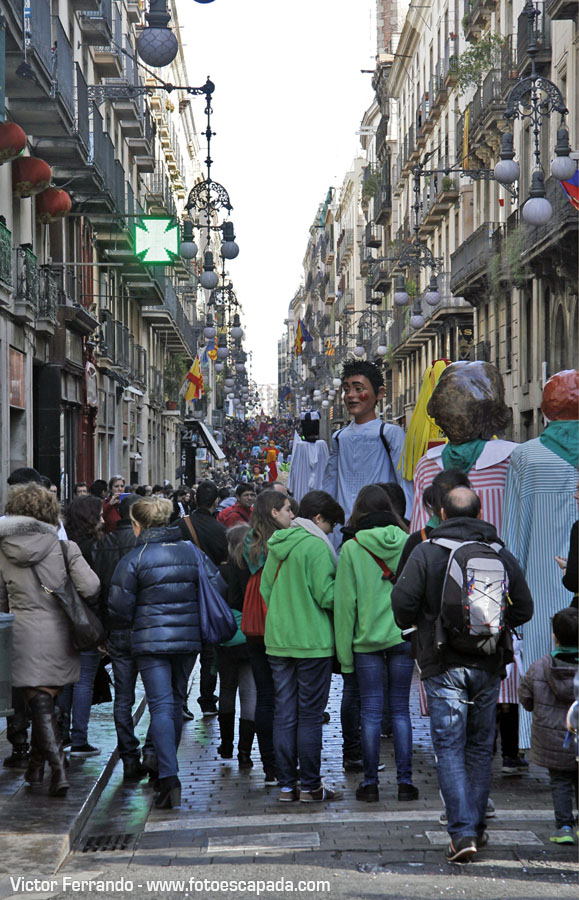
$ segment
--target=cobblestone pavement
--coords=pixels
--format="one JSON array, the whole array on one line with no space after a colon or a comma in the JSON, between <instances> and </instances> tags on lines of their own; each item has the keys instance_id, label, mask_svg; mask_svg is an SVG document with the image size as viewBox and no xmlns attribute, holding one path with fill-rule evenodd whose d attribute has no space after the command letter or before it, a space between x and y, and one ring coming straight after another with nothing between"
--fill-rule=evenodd
<instances>
[{"instance_id":1,"label":"cobblestone pavement","mask_svg":"<svg viewBox=\"0 0 579 900\"><path fill-rule=\"evenodd\" d=\"M236 760L224 761L217 757L218 720L197 715L195 681L189 705L196 712L196 721L184 723L180 760L183 801L181 810L161 811L152 808L152 792L145 781L134 787L122 783L122 766L118 764L59 875L131 878L139 896L148 897L145 878L209 877L215 880L268 872L297 880L304 872L331 879L333 895L347 896L431 897L576 897L577 847L562 847L548 843L553 824L550 792L545 770L532 766L524 776L501 776L500 756L496 756L492 792L498 815L489 821L489 843L471 866L457 867L442 861L448 836L438 820L442 811L427 720L418 715L417 693L413 689L414 779L421 798L412 804L397 801L392 740L382 740L380 801L370 805L354 800L360 774L343 774L339 712L341 679L335 676L328 708L332 719L324 728L323 771L326 781L345 789L344 800L325 804L279 804L275 787L266 787L256 745L253 753L254 769L240 773ZM62 839L100 772L114 743L107 706L97 710L88 738L103 746L103 755L85 761L71 760L72 788L62 807L22 786L22 777L5 771L0 775L0 836L10 853L1 855L0 900L13 892L5 879L15 872L53 872L55 858L62 853ZM150 894L186 896L189 891L167 888ZM205 896L236 896L235 892L205 892ZM47 835L59 835L58 854ZM138 728L142 735L147 723L146 714ZM315 890L302 896L320 897L323 892ZM98 894L94 886L87 896Z\"/></svg>"}]
</instances>

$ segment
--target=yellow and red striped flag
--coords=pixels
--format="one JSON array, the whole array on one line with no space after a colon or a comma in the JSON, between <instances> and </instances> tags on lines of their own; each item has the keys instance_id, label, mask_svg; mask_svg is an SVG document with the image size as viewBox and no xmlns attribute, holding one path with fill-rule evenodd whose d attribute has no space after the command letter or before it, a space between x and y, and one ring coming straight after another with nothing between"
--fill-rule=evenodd
<instances>
[{"instance_id":1,"label":"yellow and red striped flag","mask_svg":"<svg viewBox=\"0 0 579 900\"><path fill-rule=\"evenodd\" d=\"M185 401L188 402L202 398L204 394L204 384L200 364L199 355L197 354L189 371L186 376L184 384L186 388L184 396Z\"/></svg>"}]
</instances>

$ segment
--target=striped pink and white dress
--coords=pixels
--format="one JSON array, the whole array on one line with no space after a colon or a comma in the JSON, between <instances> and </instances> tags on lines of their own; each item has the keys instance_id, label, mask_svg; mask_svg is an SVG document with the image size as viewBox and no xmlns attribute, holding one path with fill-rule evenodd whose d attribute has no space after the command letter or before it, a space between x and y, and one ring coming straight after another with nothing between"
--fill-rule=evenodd
<instances>
[{"instance_id":1,"label":"striped pink and white dress","mask_svg":"<svg viewBox=\"0 0 579 900\"><path fill-rule=\"evenodd\" d=\"M468 475L472 488L480 498L482 509L482 518L495 526L496 530L500 534L502 519L503 500L505 491L507 471L511 454L518 444L502 440L493 440L488 442ZM418 462L414 478L414 498L410 528L410 534L424 527L430 516L422 502L423 493L425 489L443 469L442 456L443 444L430 449ZM498 703L518 703L518 685L519 673L517 664L510 664L507 669L507 676L501 683Z\"/></svg>"}]
</instances>

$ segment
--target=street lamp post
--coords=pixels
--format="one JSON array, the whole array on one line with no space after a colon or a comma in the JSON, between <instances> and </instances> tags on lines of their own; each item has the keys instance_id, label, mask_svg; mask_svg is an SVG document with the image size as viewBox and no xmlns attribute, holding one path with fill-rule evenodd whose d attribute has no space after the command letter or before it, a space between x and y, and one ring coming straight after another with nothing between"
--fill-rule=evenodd
<instances>
[{"instance_id":1,"label":"street lamp post","mask_svg":"<svg viewBox=\"0 0 579 900\"><path fill-rule=\"evenodd\" d=\"M530 225L544 225L551 219L552 207L546 196L544 181L544 171L541 160L540 137L544 121L553 111L562 116L555 148L555 157L551 164L551 173L556 180L565 181L573 177L576 170L576 161L570 157L569 135L565 123L565 117L568 112L560 90L553 82L537 73L536 60L538 49L536 38L535 20L540 14L531 1L527 0L522 13L527 17L529 39L527 53L531 61L531 73L514 85L507 98L505 118L528 120L533 134L535 167L531 177L529 196L522 209L522 219ZM514 161L513 138L512 132L507 132L502 136L500 158L494 170L495 179L503 185L510 185L520 177L519 165Z\"/></svg>"}]
</instances>

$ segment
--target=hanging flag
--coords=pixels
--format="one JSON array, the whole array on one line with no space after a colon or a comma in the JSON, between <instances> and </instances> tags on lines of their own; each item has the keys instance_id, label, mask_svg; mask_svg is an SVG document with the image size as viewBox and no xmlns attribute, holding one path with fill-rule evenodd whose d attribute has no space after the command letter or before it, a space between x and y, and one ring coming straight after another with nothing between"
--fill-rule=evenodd
<instances>
[{"instance_id":1,"label":"hanging flag","mask_svg":"<svg viewBox=\"0 0 579 900\"><path fill-rule=\"evenodd\" d=\"M330 339L326 339L325 351L325 355L329 357L333 357L335 354L335 349Z\"/></svg>"},{"instance_id":2,"label":"hanging flag","mask_svg":"<svg viewBox=\"0 0 579 900\"><path fill-rule=\"evenodd\" d=\"M307 342L311 342L314 340L313 339L306 327L304 323L302 321L301 326L301 332L303 340L303 341Z\"/></svg>"},{"instance_id":3,"label":"hanging flag","mask_svg":"<svg viewBox=\"0 0 579 900\"><path fill-rule=\"evenodd\" d=\"M464 115L463 136L462 159L462 167L465 171L469 169L469 135L470 113L470 109L468 106Z\"/></svg>"},{"instance_id":4,"label":"hanging flag","mask_svg":"<svg viewBox=\"0 0 579 900\"><path fill-rule=\"evenodd\" d=\"M302 326L301 321L299 318L298 320L294 345L294 355L297 356L302 354L303 350L303 346L304 340L302 332Z\"/></svg>"},{"instance_id":5,"label":"hanging flag","mask_svg":"<svg viewBox=\"0 0 579 900\"><path fill-rule=\"evenodd\" d=\"M280 400L283 402L287 397L291 396L292 392L292 391L289 385L285 385L282 389L280 395Z\"/></svg>"},{"instance_id":6,"label":"hanging flag","mask_svg":"<svg viewBox=\"0 0 579 900\"><path fill-rule=\"evenodd\" d=\"M570 202L575 209L579 211L579 168L569 181L560 182L561 185Z\"/></svg>"},{"instance_id":7,"label":"hanging flag","mask_svg":"<svg viewBox=\"0 0 579 900\"><path fill-rule=\"evenodd\" d=\"M216 334L214 339L214 343L213 347L209 350L208 351L208 357L212 360L214 361L217 357L218 339Z\"/></svg>"},{"instance_id":8,"label":"hanging flag","mask_svg":"<svg viewBox=\"0 0 579 900\"><path fill-rule=\"evenodd\" d=\"M199 357L198 353L186 377L184 384L186 388L184 396L185 401L188 402L202 398L204 394L204 386Z\"/></svg>"}]
</instances>

